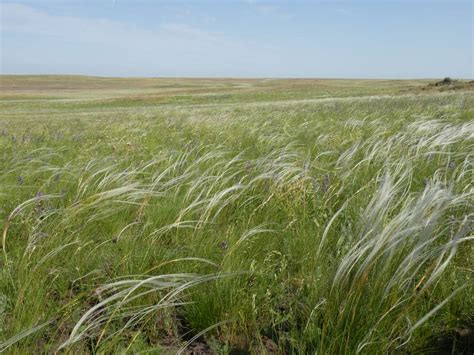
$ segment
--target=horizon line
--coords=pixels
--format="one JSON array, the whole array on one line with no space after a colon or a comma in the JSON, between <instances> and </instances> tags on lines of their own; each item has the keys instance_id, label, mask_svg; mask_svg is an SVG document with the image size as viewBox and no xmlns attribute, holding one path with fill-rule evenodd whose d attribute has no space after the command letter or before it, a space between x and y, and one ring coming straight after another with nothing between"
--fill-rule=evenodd
<instances>
[{"instance_id":1,"label":"horizon line","mask_svg":"<svg viewBox=\"0 0 474 355\"><path fill-rule=\"evenodd\" d=\"M141 76L101 75L79 74L69 74L63 73L59 74L45 73L47 74L29 73L25 74L7 73L0 73L0 77L14 76L21 77L42 77L87 77L92 78L115 79L216 79L227 80L231 79L244 80L388 80L392 81L421 80L434 80L447 78L470 81L474 80L473 78L445 76L433 77L406 77L402 78L384 77L332 77L301 76L169 76L165 75L161 76Z\"/></svg>"}]
</instances>

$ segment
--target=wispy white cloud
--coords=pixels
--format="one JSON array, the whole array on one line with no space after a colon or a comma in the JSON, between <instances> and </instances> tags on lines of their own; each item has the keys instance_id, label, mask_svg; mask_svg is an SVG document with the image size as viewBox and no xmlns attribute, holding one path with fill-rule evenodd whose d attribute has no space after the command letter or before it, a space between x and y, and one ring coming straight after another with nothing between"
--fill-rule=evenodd
<instances>
[{"instance_id":1,"label":"wispy white cloud","mask_svg":"<svg viewBox=\"0 0 474 355\"><path fill-rule=\"evenodd\" d=\"M274 3L265 2L261 2L256 0L244 0L242 1L251 8L257 13L261 15L272 16L282 19L290 19L294 16L283 9L278 5Z\"/></svg>"},{"instance_id":2,"label":"wispy white cloud","mask_svg":"<svg viewBox=\"0 0 474 355\"><path fill-rule=\"evenodd\" d=\"M178 44L183 41L198 41L212 44L224 39L213 33L185 24L176 24L172 23L164 24L157 30L149 30L129 23L106 19L85 18L70 16L58 16L24 5L12 3L2 4L2 32L8 32L52 36L67 39L71 41L77 41L93 43L113 44L136 46L141 46L145 44L156 46L173 43Z\"/></svg>"},{"instance_id":3,"label":"wispy white cloud","mask_svg":"<svg viewBox=\"0 0 474 355\"><path fill-rule=\"evenodd\" d=\"M54 15L46 11L16 3L2 4L2 14L1 29L2 35L10 33L21 34L28 38L28 42L21 43L10 40L2 55L5 64L2 70L6 70L10 67L16 67L19 62L35 58L38 67L51 68L52 58L59 67L86 67L89 72L103 70L105 64L112 74L114 67L138 75L158 70L169 75L198 75L211 72L222 75L233 71L235 66L249 68L249 76L264 70L272 59L278 57L275 53L275 49L270 46L243 40L181 22L171 22L158 24L152 29L145 28L132 23L104 18L89 18L76 16ZM48 43L44 50L38 51L39 42ZM87 53L81 54L81 48L89 48ZM64 52L65 47L75 51ZM37 38L38 43L30 40ZM99 48L95 52L91 48Z\"/></svg>"}]
</instances>

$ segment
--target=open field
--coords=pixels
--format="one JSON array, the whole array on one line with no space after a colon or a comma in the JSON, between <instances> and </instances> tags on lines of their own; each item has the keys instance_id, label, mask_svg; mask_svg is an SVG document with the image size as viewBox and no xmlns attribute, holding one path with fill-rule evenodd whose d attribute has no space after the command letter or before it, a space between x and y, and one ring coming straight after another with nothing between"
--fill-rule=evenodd
<instances>
[{"instance_id":1,"label":"open field","mask_svg":"<svg viewBox=\"0 0 474 355\"><path fill-rule=\"evenodd\" d=\"M441 90L426 86L433 81L206 79L125 79L54 76L1 76L0 81L0 230L3 250L0 257L0 350L9 353L109 353L150 351L154 353L287 353L291 354L472 353L474 325L474 199L474 90Z\"/></svg>"}]
</instances>

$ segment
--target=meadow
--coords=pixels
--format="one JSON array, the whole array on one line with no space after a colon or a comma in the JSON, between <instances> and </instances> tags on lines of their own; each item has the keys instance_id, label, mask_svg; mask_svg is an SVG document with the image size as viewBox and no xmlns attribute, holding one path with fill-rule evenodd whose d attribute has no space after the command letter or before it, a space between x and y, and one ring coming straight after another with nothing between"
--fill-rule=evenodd
<instances>
[{"instance_id":1,"label":"meadow","mask_svg":"<svg viewBox=\"0 0 474 355\"><path fill-rule=\"evenodd\" d=\"M324 354L406 354L471 353L474 346L474 207L474 91L468 87L457 90L439 90L427 80L328 80L95 78L75 76L1 76L0 81L0 231L2 240L0 262L0 352L15 354L51 353Z\"/></svg>"}]
</instances>

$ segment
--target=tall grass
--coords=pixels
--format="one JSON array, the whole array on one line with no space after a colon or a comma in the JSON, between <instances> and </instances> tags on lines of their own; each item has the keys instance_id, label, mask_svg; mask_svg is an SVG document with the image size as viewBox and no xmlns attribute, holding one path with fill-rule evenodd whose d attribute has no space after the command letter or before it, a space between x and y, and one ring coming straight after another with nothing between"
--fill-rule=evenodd
<instances>
[{"instance_id":1,"label":"tall grass","mask_svg":"<svg viewBox=\"0 0 474 355\"><path fill-rule=\"evenodd\" d=\"M432 335L472 327L473 189L474 125L472 121L472 93L361 98L209 107L179 106L150 108L146 113L117 110L114 120L107 116L96 120L72 114L47 120L38 117L35 128L20 125L18 116L4 118L11 128L0 139L3 156L0 166L3 253L0 291L7 301L1 324L3 342L0 349L14 353L67 351L72 352L179 352L200 344L210 351L224 353L238 349L256 353L272 349L289 353L370 353L416 351L424 347Z\"/></svg>"}]
</instances>

